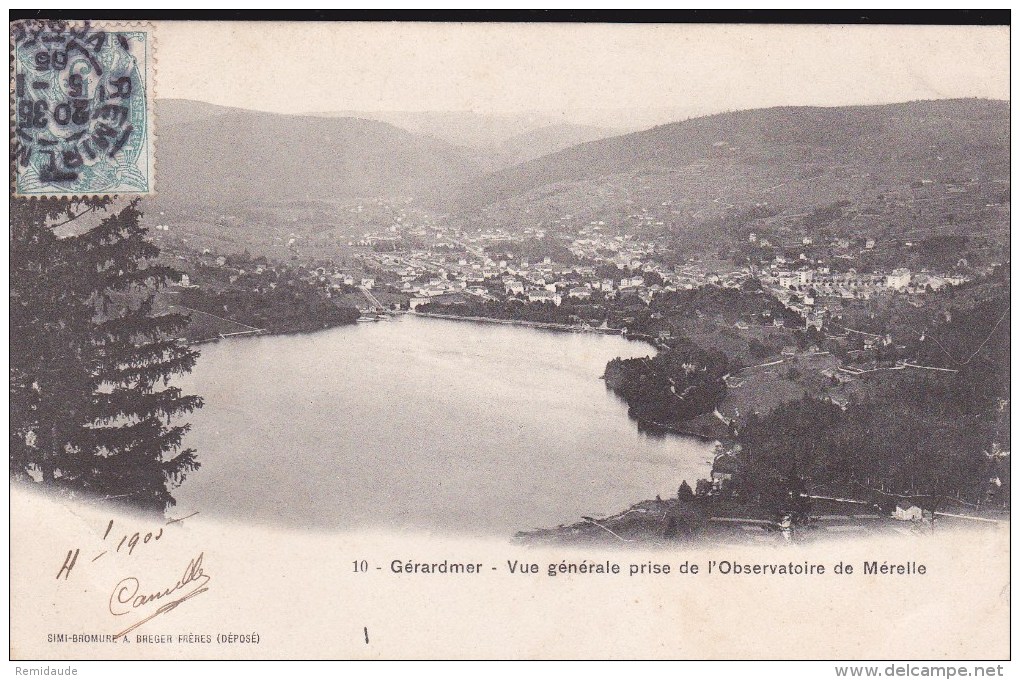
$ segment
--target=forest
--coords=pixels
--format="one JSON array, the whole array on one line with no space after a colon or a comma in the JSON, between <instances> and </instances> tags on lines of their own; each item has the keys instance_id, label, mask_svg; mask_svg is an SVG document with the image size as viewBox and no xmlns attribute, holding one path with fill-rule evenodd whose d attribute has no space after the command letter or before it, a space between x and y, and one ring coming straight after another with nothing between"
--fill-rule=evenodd
<instances>
[{"instance_id":1,"label":"forest","mask_svg":"<svg viewBox=\"0 0 1020 680\"><path fill-rule=\"evenodd\" d=\"M184 306L200 311L219 316L272 333L304 332L354 323L360 314L356 308L339 306L318 294L315 289L302 283L294 286L285 286L257 291L241 289L214 291L202 289L189 289L181 292L180 301Z\"/></svg>"},{"instance_id":2,"label":"forest","mask_svg":"<svg viewBox=\"0 0 1020 680\"><path fill-rule=\"evenodd\" d=\"M704 349L688 341L682 340L653 357L627 359L615 358L607 364L605 378L607 386L628 402L630 415L642 422L662 426L670 426L710 412L720 404L726 395L726 384L722 377L729 372L729 361L724 353Z\"/></svg>"},{"instance_id":3,"label":"forest","mask_svg":"<svg viewBox=\"0 0 1020 680\"><path fill-rule=\"evenodd\" d=\"M735 476L731 491L778 509L789 509L798 492L839 494L886 501L907 496L926 509L934 510L951 498L974 507L989 502L1009 503L1010 397L1009 281L1007 276L992 295L972 306L942 315L942 322L932 325L913 349L919 360L948 369L889 372L844 409L822 399L810 398L784 405L765 415L753 415L738 429L736 457L720 462Z\"/></svg>"}]
</instances>

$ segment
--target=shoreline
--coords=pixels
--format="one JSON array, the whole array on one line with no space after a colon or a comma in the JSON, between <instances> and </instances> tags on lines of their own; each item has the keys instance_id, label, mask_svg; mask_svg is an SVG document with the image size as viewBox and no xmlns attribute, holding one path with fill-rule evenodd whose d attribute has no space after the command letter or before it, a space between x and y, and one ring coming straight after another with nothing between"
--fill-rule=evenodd
<instances>
[{"instance_id":1,"label":"shoreline","mask_svg":"<svg viewBox=\"0 0 1020 680\"><path fill-rule=\"evenodd\" d=\"M929 519L901 520L873 505L863 508L832 507L839 504L822 502L810 513L807 521L795 525L783 522L782 518L752 503L712 496L692 497L686 499L670 498L639 501L620 511L602 518L583 516L577 521L559 526L517 531L513 536L514 541L527 545L609 545L630 544L641 547L679 545L790 544L875 535L926 537L939 530L965 528L994 532L1008 530L1011 520L1010 511L998 509L969 514L940 511L935 513L936 523Z\"/></svg>"},{"instance_id":2,"label":"shoreline","mask_svg":"<svg viewBox=\"0 0 1020 680\"><path fill-rule=\"evenodd\" d=\"M253 337L281 337L308 334L356 325L357 321L326 326L321 328L299 329L280 331L271 331L267 329L262 329L226 334L222 334L214 337L197 340L189 340L185 339L188 345L201 345L215 343L224 340Z\"/></svg>"},{"instance_id":3,"label":"shoreline","mask_svg":"<svg viewBox=\"0 0 1020 680\"><path fill-rule=\"evenodd\" d=\"M499 319L491 317L467 316L426 312L419 312L412 310L400 310L398 314L427 318L433 318L517 326L574 333L589 333L601 335L618 335L634 340L641 339L628 336L624 329L620 329L577 326L575 325L512 319Z\"/></svg>"},{"instance_id":4,"label":"shoreline","mask_svg":"<svg viewBox=\"0 0 1020 680\"><path fill-rule=\"evenodd\" d=\"M706 434L702 431L697 431L693 429L686 429L677 425L668 425L631 416L639 424L639 429L643 428L652 432L659 431L684 436L692 437L700 440L706 443L715 443L726 444L729 439L729 437ZM701 415L696 418L685 422L689 423L701 418Z\"/></svg>"},{"instance_id":5,"label":"shoreline","mask_svg":"<svg viewBox=\"0 0 1020 680\"><path fill-rule=\"evenodd\" d=\"M645 343L658 351L665 349L657 340L643 334L631 333L624 329L583 326L550 322L542 322L519 319L500 319L492 317L470 316L402 310L384 310L382 316L403 316L515 326L560 332L620 336L632 341ZM220 335L213 337L195 340L186 340L191 345L204 344L234 337L249 336L282 336L316 332L346 326L352 326L362 320L358 319L353 322L327 326L322 328L317 328L283 331L271 331L267 329L255 329ZM367 319L374 322L383 319Z\"/></svg>"}]
</instances>

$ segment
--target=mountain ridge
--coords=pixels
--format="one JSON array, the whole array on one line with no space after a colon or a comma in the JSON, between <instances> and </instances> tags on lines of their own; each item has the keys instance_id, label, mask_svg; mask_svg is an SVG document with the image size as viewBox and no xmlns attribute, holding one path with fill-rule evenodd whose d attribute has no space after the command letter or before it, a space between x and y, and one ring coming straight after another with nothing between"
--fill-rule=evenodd
<instances>
[{"instance_id":1,"label":"mountain ridge","mask_svg":"<svg viewBox=\"0 0 1020 680\"><path fill-rule=\"evenodd\" d=\"M163 101L159 112L163 117L157 133L157 193L161 202L207 205L234 205L247 202L292 200L296 198L341 200L377 196L410 195L433 198L483 169L483 165L474 153L429 137L414 134L384 122L358 118L323 118L251 111L192 102L181 106Z\"/></svg>"},{"instance_id":2,"label":"mountain ridge","mask_svg":"<svg viewBox=\"0 0 1020 680\"><path fill-rule=\"evenodd\" d=\"M912 108L928 106L939 110L964 106L994 108L1001 107L1008 123L1009 102L1004 100L974 99L954 99L950 100L923 100L901 103L842 107L782 106L714 114L655 126L648 129L605 139L589 141L491 174L474 187L474 193L483 193L491 188L496 201L543 185L589 177L596 174L631 170L642 161L687 161L696 156L695 152L707 153L719 142L730 148L736 146L728 139L736 134L741 144L757 140L759 149L764 151L768 141L788 143L794 134L802 144L812 142L817 146L835 141L833 136L819 138L817 134L824 131L799 125L791 131L790 119L812 115L816 118L843 116L848 124L856 124L855 134L859 138L876 129L870 127L867 115L900 110L908 114ZM750 139L747 133L741 131L740 122L751 118L770 119L777 125L770 136L764 128L757 130L760 140ZM661 138L677 132L693 132L696 148L682 149L672 140ZM667 146L671 146L681 155L663 156ZM570 165L567 169L550 167L558 162ZM814 132L814 139L805 139L804 135Z\"/></svg>"},{"instance_id":3,"label":"mountain ridge","mask_svg":"<svg viewBox=\"0 0 1020 680\"><path fill-rule=\"evenodd\" d=\"M664 125L616 137L591 141L470 181L456 197L455 212L467 228L578 230L588 224L607 225L646 240L665 236L678 254L723 254L755 232L788 244L806 237L905 239L911 234L983 234L1000 242L1008 236L1008 206L1010 168L1009 101L965 98L850 107L776 107L717 114Z\"/></svg>"},{"instance_id":4,"label":"mountain ridge","mask_svg":"<svg viewBox=\"0 0 1020 680\"><path fill-rule=\"evenodd\" d=\"M972 203L961 212L948 210L903 219L899 231L933 218L972 222L985 204L1000 204L1009 191L1009 100L956 99L842 107L781 106L701 116L612 137L591 140L493 172L492 159L479 151L366 118L342 118L256 112L185 100L158 100L157 202L181 205L231 206L306 201L340 202L379 197L410 197L469 226L510 227L547 224L565 215L618 222L643 210L666 230L686 229L691 224L703 236L724 223L731 230L771 219L790 222L837 203L850 205L843 229L886 219L888 203L918 193L915 183L956 184L978 181L981 192L958 188ZM991 180L1000 184L997 195L989 189Z\"/></svg>"}]
</instances>

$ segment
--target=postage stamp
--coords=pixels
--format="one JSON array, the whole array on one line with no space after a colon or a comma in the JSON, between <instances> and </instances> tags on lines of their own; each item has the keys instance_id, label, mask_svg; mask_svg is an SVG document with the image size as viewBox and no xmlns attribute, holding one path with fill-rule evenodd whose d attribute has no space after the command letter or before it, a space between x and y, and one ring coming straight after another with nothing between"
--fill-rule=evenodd
<instances>
[{"instance_id":1,"label":"postage stamp","mask_svg":"<svg viewBox=\"0 0 1020 680\"><path fill-rule=\"evenodd\" d=\"M150 195L154 190L154 159L152 113L153 32L149 24L105 24L101 22L27 21L11 23L11 58L12 152L15 195L24 196Z\"/></svg>"}]
</instances>

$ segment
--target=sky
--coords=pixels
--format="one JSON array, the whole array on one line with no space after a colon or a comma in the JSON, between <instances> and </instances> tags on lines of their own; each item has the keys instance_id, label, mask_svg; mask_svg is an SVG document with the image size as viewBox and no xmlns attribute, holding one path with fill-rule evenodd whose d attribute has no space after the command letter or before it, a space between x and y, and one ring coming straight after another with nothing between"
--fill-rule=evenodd
<instances>
[{"instance_id":1,"label":"sky","mask_svg":"<svg viewBox=\"0 0 1020 680\"><path fill-rule=\"evenodd\" d=\"M164 22L157 25L157 97L190 99L245 108L286 113L341 111L472 111L491 114L542 111L577 117L622 109L690 109L701 113L779 105L845 105L959 97L1009 98L1009 27L575 24L239 23Z\"/></svg>"}]
</instances>

